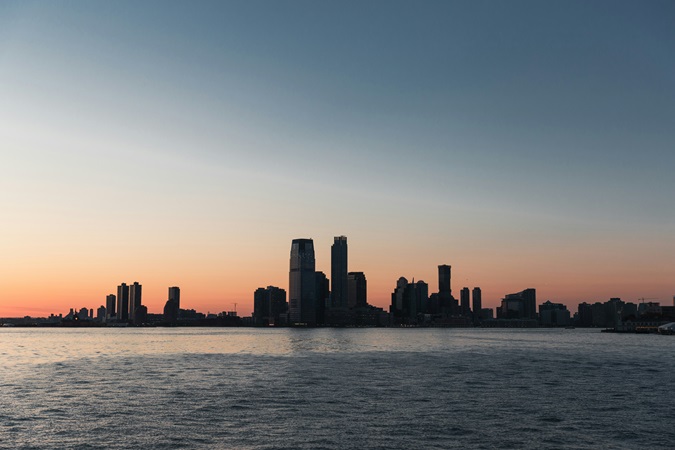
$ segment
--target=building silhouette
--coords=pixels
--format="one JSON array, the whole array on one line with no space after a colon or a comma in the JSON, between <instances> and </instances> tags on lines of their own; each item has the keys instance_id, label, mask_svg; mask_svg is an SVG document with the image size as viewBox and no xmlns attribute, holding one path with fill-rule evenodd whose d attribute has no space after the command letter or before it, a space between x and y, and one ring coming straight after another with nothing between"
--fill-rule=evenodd
<instances>
[{"instance_id":1,"label":"building silhouette","mask_svg":"<svg viewBox=\"0 0 675 450\"><path fill-rule=\"evenodd\" d=\"M391 319L394 324L413 325L418 325L418 314L422 314L424 309L428 308L428 285L423 281L414 282L414 280L409 283L405 277L400 277L397 282L396 287L391 297L392 301L390 308Z\"/></svg>"},{"instance_id":2,"label":"building silhouette","mask_svg":"<svg viewBox=\"0 0 675 450\"><path fill-rule=\"evenodd\" d=\"M169 299L165 304L163 311L163 318L165 322L170 323L174 323L178 320L179 310L177 303L174 299Z\"/></svg>"},{"instance_id":3,"label":"building silhouette","mask_svg":"<svg viewBox=\"0 0 675 450\"><path fill-rule=\"evenodd\" d=\"M116 297L114 294L110 294L106 296L106 310L105 319L108 320L112 319L116 317Z\"/></svg>"},{"instance_id":4,"label":"building silhouette","mask_svg":"<svg viewBox=\"0 0 675 450\"><path fill-rule=\"evenodd\" d=\"M180 310L180 288L175 286L168 288L168 300L172 300L175 302L177 310Z\"/></svg>"},{"instance_id":5,"label":"building silhouette","mask_svg":"<svg viewBox=\"0 0 675 450\"><path fill-rule=\"evenodd\" d=\"M367 283L365 275L363 272L348 272L348 306L350 309L368 306L367 305Z\"/></svg>"},{"instance_id":6,"label":"building silhouette","mask_svg":"<svg viewBox=\"0 0 675 450\"><path fill-rule=\"evenodd\" d=\"M102 305L97 309L96 320L99 322L104 322L106 319L106 308Z\"/></svg>"},{"instance_id":7,"label":"building silhouette","mask_svg":"<svg viewBox=\"0 0 675 450\"><path fill-rule=\"evenodd\" d=\"M141 325L139 324L147 323L148 315L148 311L146 306L144 305L139 305L139 306L135 308L134 313L133 320L134 324Z\"/></svg>"},{"instance_id":8,"label":"building silhouette","mask_svg":"<svg viewBox=\"0 0 675 450\"><path fill-rule=\"evenodd\" d=\"M405 290L408 284L408 280L404 277L400 277L397 281L396 286L392 294L391 299L390 313L392 314L392 317L402 317L404 308L404 298Z\"/></svg>"},{"instance_id":9,"label":"building silhouette","mask_svg":"<svg viewBox=\"0 0 675 450\"><path fill-rule=\"evenodd\" d=\"M451 282L451 265L439 265L438 268L439 290L437 295L432 298L430 307L434 313L437 311L441 313L444 317L448 317L458 313L458 303L452 295Z\"/></svg>"},{"instance_id":10,"label":"building silhouette","mask_svg":"<svg viewBox=\"0 0 675 450\"><path fill-rule=\"evenodd\" d=\"M470 314L471 310L470 309L470 291L468 287L464 287L460 292L460 301L461 313L466 316Z\"/></svg>"},{"instance_id":11,"label":"building silhouette","mask_svg":"<svg viewBox=\"0 0 675 450\"><path fill-rule=\"evenodd\" d=\"M438 274L439 286L438 290L439 294L444 294L450 296L452 292L451 291L451 265L438 265Z\"/></svg>"},{"instance_id":12,"label":"building silhouette","mask_svg":"<svg viewBox=\"0 0 675 450\"><path fill-rule=\"evenodd\" d=\"M539 306L539 313L540 321L543 326L566 326L570 325L570 313L565 305L547 301Z\"/></svg>"},{"instance_id":13,"label":"building silhouette","mask_svg":"<svg viewBox=\"0 0 675 450\"><path fill-rule=\"evenodd\" d=\"M170 323L174 323L178 320L180 313L180 288L175 286L168 288L168 299L164 307L163 314L163 318L165 322Z\"/></svg>"},{"instance_id":14,"label":"building silhouette","mask_svg":"<svg viewBox=\"0 0 675 450\"><path fill-rule=\"evenodd\" d=\"M343 236L334 237L334 243L331 248L331 308L342 308L344 309L348 307L348 259L347 238Z\"/></svg>"},{"instance_id":15,"label":"building silhouette","mask_svg":"<svg viewBox=\"0 0 675 450\"><path fill-rule=\"evenodd\" d=\"M316 289L315 256L312 239L293 239L290 255L289 290L289 320L291 325L305 325L314 326L316 323Z\"/></svg>"},{"instance_id":16,"label":"building silhouette","mask_svg":"<svg viewBox=\"0 0 675 450\"><path fill-rule=\"evenodd\" d=\"M536 308L536 290L531 287L520 292L512 294L507 294L502 301L501 306L498 310L498 318L507 319L537 319Z\"/></svg>"},{"instance_id":17,"label":"building silhouette","mask_svg":"<svg viewBox=\"0 0 675 450\"><path fill-rule=\"evenodd\" d=\"M428 313L429 293L428 284L421 280L420 280L415 283L415 309L417 314L424 314Z\"/></svg>"},{"instance_id":18,"label":"building silhouette","mask_svg":"<svg viewBox=\"0 0 675 450\"><path fill-rule=\"evenodd\" d=\"M475 320L479 320L483 319L482 314L482 293L480 287L474 287L472 291L472 309Z\"/></svg>"},{"instance_id":19,"label":"building silhouette","mask_svg":"<svg viewBox=\"0 0 675 450\"><path fill-rule=\"evenodd\" d=\"M254 325L259 326L278 326L285 322L285 316L287 312L286 290L273 286L269 286L266 288L258 288L254 294L254 310L253 315Z\"/></svg>"},{"instance_id":20,"label":"building silhouette","mask_svg":"<svg viewBox=\"0 0 675 450\"><path fill-rule=\"evenodd\" d=\"M136 321L136 311L142 304L142 286L138 282L134 282L133 284L129 286L129 320L135 323Z\"/></svg>"},{"instance_id":21,"label":"building silhouette","mask_svg":"<svg viewBox=\"0 0 675 450\"><path fill-rule=\"evenodd\" d=\"M117 320L121 322L129 320L129 287L124 282L117 288Z\"/></svg>"},{"instance_id":22,"label":"building silhouette","mask_svg":"<svg viewBox=\"0 0 675 450\"><path fill-rule=\"evenodd\" d=\"M326 312L330 298L329 280L324 273L320 271L316 271L315 274L316 300L315 310L316 316L316 324L326 324Z\"/></svg>"}]
</instances>

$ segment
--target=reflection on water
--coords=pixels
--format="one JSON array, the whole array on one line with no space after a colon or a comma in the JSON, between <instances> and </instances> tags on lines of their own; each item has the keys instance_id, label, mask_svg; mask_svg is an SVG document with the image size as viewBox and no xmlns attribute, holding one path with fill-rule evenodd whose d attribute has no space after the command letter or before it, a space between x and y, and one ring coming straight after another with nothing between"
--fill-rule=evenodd
<instances>
[{"instance_id":1,"label":"reflection on water","mask_svg":"<svg viewBox=\"0 0 675 450\"><path fill-rule=\"evenodd\" d=\"M675 341L672 337L604 334L590 330L376 329L55 329L0 329L0 447L17 448L85 447L90 448L406 448L606 448L671 448L675 438L675 411L662 405L670 400L675 379Z\"/></svg>"}]
</instances>

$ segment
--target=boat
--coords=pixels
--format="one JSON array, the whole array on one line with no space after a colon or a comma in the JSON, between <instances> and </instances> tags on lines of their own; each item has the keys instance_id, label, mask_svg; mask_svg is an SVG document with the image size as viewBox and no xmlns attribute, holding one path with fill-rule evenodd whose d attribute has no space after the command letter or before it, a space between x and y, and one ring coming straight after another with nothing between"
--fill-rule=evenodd
<instances>
[{"instance_id":1,"label":"boat","mask_svg":"<svg viewBox=\"0 0 675 450\"><path fill-rule=\"evenodd\" d=\"M670 335L671 335L675 334L675 322L672 322L659 326L657 330L659 334Z\"/></svg>"}]
</instances>

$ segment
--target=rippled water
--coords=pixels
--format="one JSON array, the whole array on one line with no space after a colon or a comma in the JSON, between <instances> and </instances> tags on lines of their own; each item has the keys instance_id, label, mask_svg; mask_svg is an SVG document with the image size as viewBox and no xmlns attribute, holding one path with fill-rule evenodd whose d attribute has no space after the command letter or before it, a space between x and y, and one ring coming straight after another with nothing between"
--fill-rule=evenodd
<instances>
[{"instance_id":1,"label":"rippled water","mask_svg":"<svg viewBox=\"0 0 675 450\"><path fill-rule=\"evenodd\" d=\"M15 329L0 329L0 448L248 448L252 449L383 448L675 448L675 337L604 334L593 330L367 329Z\"/></svg>"}]
</instances>

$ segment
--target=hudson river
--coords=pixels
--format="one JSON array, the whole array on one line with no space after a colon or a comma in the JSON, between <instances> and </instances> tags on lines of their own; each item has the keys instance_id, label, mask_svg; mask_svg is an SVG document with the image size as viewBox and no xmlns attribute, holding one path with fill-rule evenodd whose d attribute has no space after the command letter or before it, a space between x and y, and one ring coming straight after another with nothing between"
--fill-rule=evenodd
<instances>
[{"instance_id":1,"label":"hudson river","mask_svg":"<svg viewBox=\"0 0 675 450\"><path fill-rule=\"evenodd\" d=\"M565 448L675 448L675 336L605 334L595 330L532 329L524 330L484 329L275 329L233 328L63 329L13 328L0 330L0 446L4 448L153 448L330 449Z\"/></svg>"}]
</instances>

